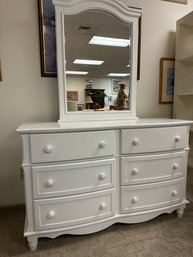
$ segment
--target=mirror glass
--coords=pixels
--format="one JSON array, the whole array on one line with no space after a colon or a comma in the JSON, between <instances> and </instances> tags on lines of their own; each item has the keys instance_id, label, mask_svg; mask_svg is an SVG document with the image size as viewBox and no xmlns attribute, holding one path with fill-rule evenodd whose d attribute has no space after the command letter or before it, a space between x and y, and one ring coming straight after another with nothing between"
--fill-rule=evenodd
<instances>
[{"instance_id":1,"label":"mirror glass","mask_svg":"<svg viewBox=\"0 0 193 257\"><path fill-rule=\"evenodd\" d=\"M73 15L68 15L64 16L65 42L66 72L67 104L68 112L77 111L91 112L92 111L119 111L130 110L130 80L131 72L130 67L131 47L132 26L130 23L126 23L114 16L106 12L92 10Z\"/></svg>"}]
</instances>

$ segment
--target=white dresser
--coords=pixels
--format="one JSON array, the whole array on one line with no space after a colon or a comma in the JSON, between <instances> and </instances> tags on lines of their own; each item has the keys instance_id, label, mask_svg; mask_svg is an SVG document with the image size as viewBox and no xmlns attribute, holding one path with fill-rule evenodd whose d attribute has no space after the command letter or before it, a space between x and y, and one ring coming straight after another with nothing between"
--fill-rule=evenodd
<instances>
[{"instance_id":1,"label":"white dresser","mask_svg":"<svg viewBox=\"0 0 193 257\"><path fill-rule=\"evenodd\" d=\"M23 141L23 162L26 204L26 222L24 235L28 238L29 246L32 251L37 248L38 238L43 237L54 238L63 234L85 234L99 231L117 222L130 223L143 222L164 213L170 213L176 209L178 217L182 217L187 202L186 197L186 174L187 166L189 127L192 122L180 120L160 119L146 119L134 121L84 122L76 122L68 123L62 126L57 123L34 123L21 125L17 131L21 134Z\"/></svg>"}]
</instances>

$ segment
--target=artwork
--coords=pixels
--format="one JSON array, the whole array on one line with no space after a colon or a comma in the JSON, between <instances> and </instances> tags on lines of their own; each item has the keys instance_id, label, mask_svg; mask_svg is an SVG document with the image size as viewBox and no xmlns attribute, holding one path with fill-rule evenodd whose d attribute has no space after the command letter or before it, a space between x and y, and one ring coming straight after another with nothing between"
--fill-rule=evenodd
<instances>
[{"instance_id":1,"label":"artwork","mask_svg":"<svg viewBox=\"0 0 193 257\"><path fill-rule=\"evenodd\" d=\"M55 10L51 0L38 0L39 21L40 39L40 46L41 68L41 75L44 77L55 77L56 75L56 48L55 27Z\"/></svg>"},{"instance_id":2,"label":"artwork","mask_svg":"<svg viewBox=\"0 0 193 257\"><path fill-rule=\"evenodd\" d=\"M116 79L112 79L112 94L116 94L116 96L119 90L119 85L122 81L123 80Z\"/></svg>"},{"instance_id":3,"label":"artwork","mask_svg":"<svg viewBox=\"0 0 193 257\"><path fill-rule=\"evenodd\" d=\"M67 101L78 101L78 91L67 91Z\"/></svg>"},{"instance_id":4,"label":"artwork","mask_svg":"<svg viewBox=\"0 0 193 257\"><path fill-rule=\"evenodd\" d=\"M174 85L175 66L175 62L174 58L161 58L160 61L160 90L159 99L159 103L173 103Z\"/></svg>"},{"instance_id":5,"label":"artwork","mask_svg":"<svg viewBox=\"0 0 193 257\"><path fill-rule=\"evenodd\" d=\"M77 104L77 111L83 111L84 108L84 104Z\"/></svg>"},{"instance_id":6,"label":"artwork","mask_svg":"<svg viewBox=\"0 0 193 257\"><path fill-rule=\"evenodd\" d=\"M2 75L1 66L1 62L0 64L0 81L2 81Z\"/></svg>"},{"instance_id":7,"label":"artwork","mask_svg":"<svg viewBox=\"0 0 193 257\"><path fill-rule=\"evenodd\" d=\"M183 4L187 4L187 0L163 0L161 1L166 1L171 2Z\"/></svg>"}]
</instances>

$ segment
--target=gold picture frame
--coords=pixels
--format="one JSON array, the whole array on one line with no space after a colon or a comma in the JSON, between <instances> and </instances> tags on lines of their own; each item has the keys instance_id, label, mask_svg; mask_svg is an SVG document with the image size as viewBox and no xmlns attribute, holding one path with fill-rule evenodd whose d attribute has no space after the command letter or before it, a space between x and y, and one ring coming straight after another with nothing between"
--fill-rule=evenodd
<instances>
[{"instance_id":1,"label":"gold picture frame","mask_svg":"<svg viewBox=\"0 0 193 257\"><path fill-rule=\"evenodd\" d=\"M2 74L1 65L1 61L0 63L0 81L2 81Z\"/></svg>"},{"instance_id":2,"label":"gold picture frame","mask_svg":"<svg viewBox=\"0 0 193 257\"><path fill-rule=\"evenodd\" d=\"M159 103L162 104L171 104L173 103L174 85L175 64L175 59L173 58L161 58L160 61L160 73L159 98Z\"/></svg>"},{"instance_id":3,"label":"gold picture frame","mask_svg":"<svg viewBox=\"0 0 193 257\"><path fill-rule=\"evenodd\" d=\"M161 0L164 1L176 3L183 4L187 4L187 0Z\"/></svg>"}]
</instances>

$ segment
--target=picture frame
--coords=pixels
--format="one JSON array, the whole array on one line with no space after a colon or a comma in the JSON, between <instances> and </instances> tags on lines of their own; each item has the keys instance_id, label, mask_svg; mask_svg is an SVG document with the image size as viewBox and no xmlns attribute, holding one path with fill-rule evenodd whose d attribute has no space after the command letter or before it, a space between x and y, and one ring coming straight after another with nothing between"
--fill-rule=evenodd
<instances>
[{"instance_id":1,"label":"picture frame","mask_svg":"<svg viewBox=\"0 0 193 257\"><path fill-rule=\"evenodd\" d=\"M56 47L55 26L55 10L53 5L52 0L37 0L38 2L38 6L39 26L40 48L41 75L43 77L57 77L56 53ZM141 47L141 33L142 19L140 16L138 26L139 35L138 36L138 40L137 71L137 80L141 79L140 78L140 69ZM132 8L136 9L136 7L129 7Z\"/></svg>"},{"instance_id":2,"label":"picture frame","mask_svg":"<svg viewBox=\"0 0 193 257\"><path fill-rule=\"evenodd\" d=\"M119 90L119 84L123 81L119 79L112 79L111 84L111 88L112 94L117 95Z\"/></svg>"},{"instance_id":3,"label":"picture frame","mask_svg":"<svg viewBox=\"0 0 193 257\"><path fill-rule=\"evenodd\" d=\"M40 52L41 72L41 76L44 77L56 77L57 75L56 60L56 47L55 26L55 10L51 0L38 0L38 6L39 22L39 26L40 48Z\"/></svg>"},{"instance_id":4,"label":"picture frame","mask_svg":"<svg viewBox=\"0 0 193 257\"><path fill-rule=\"evenodd\" d=\"M4 80L2 78L2 76L1 63L0 61L0 81Z\"/></svg>"},{"instance_id":5,"label":"picture frame","mask_svg":"<svg viewBox=\"0 0 193 257\"><path fill-rule=\"evenodd\" d=\"M84 108L84 104L77 104L77 111L83 111Z\"/></svg>"},{"instance_id":6,"label":"picture frame","mask_svg":"<svg viewBox=\"0 0 193 257\"><path fill-rule=\"evenodd\" d=\"M189 0L161 0L164 1L176 3L183 4L187 4L187 1Z\"/></svg>"},{"instance_id":7,"label":"picture frame","mask_svg":"<svg viewBox=\"0 0 193 257\"><path fill-rule=\"evenodd\" d=\"M159 103L162 104L172 104L173 102L174 88L174 84L175 66L175 59L173 58L161 58L160 61L160 73L159 92Z\"/></svg>"},{"instance_id":8,"label":"picture frame","mask_svg":"<svg viewBox=\"0 0 193 257\"><path fill-rule=\"evenodd\" d=\"M78 101L78 91L67 91L67 101Z\"/></svg>"}]
</instances>

